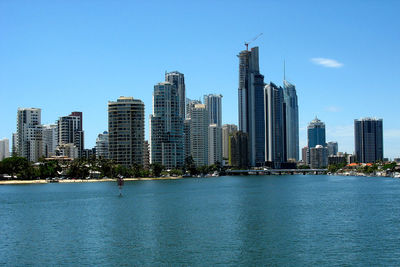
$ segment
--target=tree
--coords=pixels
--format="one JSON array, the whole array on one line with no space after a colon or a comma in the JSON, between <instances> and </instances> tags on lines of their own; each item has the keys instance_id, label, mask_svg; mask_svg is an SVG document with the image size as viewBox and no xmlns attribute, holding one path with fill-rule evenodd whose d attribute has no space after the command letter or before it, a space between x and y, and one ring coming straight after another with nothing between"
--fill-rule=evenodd
<instances>
[{"instance_id":1,"label":"tree","mask_svg":"<svg viewBox=\"0 0 400 267\"><path fill-rule=\"evenodd\" d=\"M131 176L131 173L129 168L123 165L117 165L115 169L115 175L119 177L126 177L124 178Z\"/></svg>"},{"instance_id":2,"label":"tree","mask_svg":"<svg viewBox=\"0 0 400 267\"><path fill-rule=\"evenodd\" d=\"M143 168L141 165L137 164L133 164L132 168L131 169L131 170L133 177L141 177Z\"/></svg>"},{"instance_id":3,"label":"tree","mask_svg":"<svg viewBox=\"0 0 400 267\"><path fill-rule=\"evenodd\" d=\"M10 175L13 180L15 176L19 178L26 179L31 179L32 175L32 167L30 163L26 158L22 157L13 156L5 159L2 162L2 166L4 174L6 174Z\"/></svg>"},{"instance_id":4,"label":"tree","mask_svg":"<svg viewBox=\"0 0 400 267\"><path fill-rule=\"evenodd\" d=\"M115 165L112 161L112 160L101 158L100 158L95 161L96 169L96 170L100 172L100 177L113 177L115 170Z\"/></svg>"},{"instance_id":5,"label":"tree","mask_svg":"<svg viewBox=\"0 0 400 267\"><path fill-rule=\"evenodd\" d=\"M150 164L150 171L153 177L159 177L161 173L161 172L164 168L165 167L158 163L154 163Z\"/></svg>"},{"instance_id":6,"label":"tree","mask_svg":"<svg viewBox=\"0 0 400 267\"><path fill-rule=\"evenodd\" d=\"M310 169L310 166L308 165L298 165L297 168L300 169Z\"/></svg>"},{"instance_id":7,"label":"tree","mask_svg":"<svg viewBox=\"0 0 400 267\"><path fill-rule=\"evenodd\" d=\"M195 163L192 156L189 156L185 158L184 169L186 171L190 171L188 172L192 175L197 175L198 173L196 168Z\"/></svg>"},{"instance_id":8,"label":"tree","mask_svg":"<svg viewBox=\"0 0 400 267\"><path fill-rule=\"evenodd\" d=\"M339 163L335 164L330 164L327 169L328 169L328 172L335 173L339 170L345 167L346 165L346 163Z\"/></svg>"},{"instance_id":9,"label":"tree","mask_svg":"<svg viewBox=\"0 0 400 267\"><path fill-rule=\"evenodd\" d=\"M71 178L84 178L89 176L89 168L87 165L87 164L86 160L82 159L76 159L71 162L67 171L67 176Z\"/></svg>"},{"instance_id":10,"label":"tree","mask_svg":"<svg viewBox=\"0 0 400 267\"><path fill-rule=\"evenodd\" d=\"M210 167L206 165L202 166L201 165L198 169L198 173L200 173L204 175L209 173L210 171Z\"/></svg>"},{"instance_id":11,"label":"tree","mask_svg":"<svg viewBox=\"0 0 400 267\"><path fill-rule=\"evenodd\" d=\"M53 177L57 177L58 176L58 172L61 171L61 167L59 166L58 161L53 160L49 161L42 161L39 167L38 176L41 178Z\"/></svg>"}]
</instances>

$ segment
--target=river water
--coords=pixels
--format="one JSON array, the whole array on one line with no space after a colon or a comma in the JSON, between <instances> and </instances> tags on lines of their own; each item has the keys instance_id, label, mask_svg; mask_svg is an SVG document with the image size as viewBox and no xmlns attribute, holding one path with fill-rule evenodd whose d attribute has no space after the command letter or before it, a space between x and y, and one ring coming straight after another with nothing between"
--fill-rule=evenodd
<instances>
[{"instance_id":1,"label":"river water","mask_svg":"<svg viewBox=\"0 0 400 267\"><path fill-rule=\"evenodd\" d=\"M126 182L120 198L117 185L111 182L91 183L0 186L0 265L24 265L123 266L142 265L153 266L166 265L181 266L240 265L244 266L277 265L293 266L328 265L374 266L379 265L400 266L400 179L355 177L300 175L276 176L237 176L213 178L195 178L176 180Z\"/></svg>"}]
</instances>

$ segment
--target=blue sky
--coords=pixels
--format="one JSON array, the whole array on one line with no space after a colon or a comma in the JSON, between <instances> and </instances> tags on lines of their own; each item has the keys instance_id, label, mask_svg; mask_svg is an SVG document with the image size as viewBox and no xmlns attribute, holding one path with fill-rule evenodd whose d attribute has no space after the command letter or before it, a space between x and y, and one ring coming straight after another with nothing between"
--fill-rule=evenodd
<instances>
[{"instance_id":1,"label":"blue sky","mask_svg":"<svg viewBox=\"0 0 400 267\"><path fill-rule=\"evenodd\" d=\"M0 137L10 138L16 127L17 107L42 107L42 123L51 123L73 111L82 111L84 115L85 144L87 148L94 145L97 134L107 129L107 102L123 95L141 99L146 104L146 134L148 135L148 117L151 112L153 86L164 79L164 71L177 70L185 74L187 95L191 98L201 98L204 94L217 93L223 94L223 123L237 123L238 53L245 48L244 43L259 34L264 34L251 45L260 47L260 68L267 82L272 81L281 85L283 76L283 61L286 60L286 78L296 86L299 99L300 129L300 146L306 145L306 125L316 116L326 123L328 141L338 141L340 151L354 151L353 120L362 117L383 117L385 157L400 157L400 121L398 117L400 73L400 36L399 1L283 1L169 1L26 1L4 0L0 3Z\"/></svg>"}]
</instances>

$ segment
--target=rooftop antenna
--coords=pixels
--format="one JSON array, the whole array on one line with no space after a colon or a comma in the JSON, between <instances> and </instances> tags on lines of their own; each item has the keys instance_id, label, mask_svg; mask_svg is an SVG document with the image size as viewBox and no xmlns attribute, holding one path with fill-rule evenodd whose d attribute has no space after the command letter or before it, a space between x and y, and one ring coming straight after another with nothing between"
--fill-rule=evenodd
<instances>
[{"instance_id":1,"label":"rooftop antenna","mask_svg":"<svg viewBox=\"0 0 400 267\"><path fill-rule=\"evenodd\" d=\"M248 50L248 45L253 42L260 37L263 33L261 33L259 34L251 40L252 41L246 42L244 43L246 47L247 52Z\"/></svg>"}]
</instances>

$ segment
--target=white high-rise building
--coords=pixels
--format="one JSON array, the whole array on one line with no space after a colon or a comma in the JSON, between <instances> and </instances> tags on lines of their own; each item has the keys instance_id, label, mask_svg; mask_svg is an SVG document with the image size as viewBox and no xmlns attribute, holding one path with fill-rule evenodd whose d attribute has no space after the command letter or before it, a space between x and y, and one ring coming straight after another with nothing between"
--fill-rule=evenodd
<instances>
[{"instance_id":1,"label":"white high-rise building","mask_svg":"<svg viewBox=\"0 0 400 267\"><path fill-rule=\"evenodd\" d=\"M99 134L96 140L96 156L97 158L101 158L108 159L109 157L109 135L107 131L103 131L105 132Z\"/></svg>"},{"instance_id":2,"label":"white high-rise building","mask_svg":"<svg viewBox=\"0 0 400 267\"><path fill-rule=\"evenodd\" d=\"M223 158L227 160L229 157L229 136L238 130L236 125L232 124L224 124L222 127L222 142Z\"/></svg>"},{"instance_id":3,"label":"white high-rise building","mask_svg":"<svg viewBox=\"0 0 400 267\"><path fill-rule=\"evenodd\" d=\"M208 114L206 108L204 104L196 104L192 111L191 117L190 138L190 142L191 154L196 166L198 167L201 166L208 165Z\"/></svg>"},{"instance_id":4,"label":"white high-rise building","mask_svg":"<svg viewBox=\"0 0 400 267\"><path fill-rule=\"evenodd\" d=\"M185 118L185 101L186 97L185 90L185 85L184 74L177 71L173 71L165 74L165 81L170 83L174 85L176 87L178 98L178 108L180 117Z\"/></svg>"},{"instance_id":5,"label":"white high-rise building","mask_svg":"<svg viewBox=\"0 0 400 267\"><path fill-rule=\"evenodd\" d=\"M43 140L43 155L46 157L50 157L55 155L56 150L58 143L58 128L57 124L49 124L47 125L43 125L42 128L43 132L42 136Z\"/></svg>"},{"instance_id":6,"label":"white high-rise building","mask_svg":"<svg viewBox=\"0 0 400 267\"><path fill-rule=\"evenodd\" d=\"M17 115L17 138L16 142L17 152L18 156L24 157L33 162L37 162L39 158L43 155L42 131L41 120L41 109L37 108L18 108Z\"/></svg>"},{"instance_id":7,"label":"white high-rise building","mask_svg":"<svg viewBox=\"0 0 400 267\"><path fill-rule=\"evenodd\" d=\"M216 124L210 124L208 130L209 128L208 135L208 164L210 165L214 164L218 162L222 164L222 129Z\"/></svg>"},{"instance_id":8,"label":"white high-rise building","mask_svg":"<svg viewBox=\"0 0 400 267\"><path fill-rule=\"evenodd\" d=\"M0 161L4 159L4 158L8 158L10 156L9 145L9 139L5 138L0 140Z\"/></svg>"},{"instance_id":9,"label":"white high-rise building","mask_svg":"<svg viewBox=\"0 0 400 267\"><path fill-rule=\"evenodd\" d=\"M215 124L219 127L221 127L222 123L222 95L210 94L204 96L204 103L206 107L208 114L209 125L210 124Z\"/></svg>"}]
</instances>

